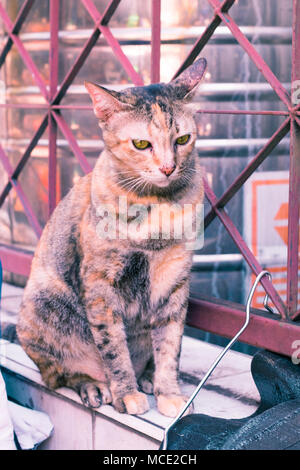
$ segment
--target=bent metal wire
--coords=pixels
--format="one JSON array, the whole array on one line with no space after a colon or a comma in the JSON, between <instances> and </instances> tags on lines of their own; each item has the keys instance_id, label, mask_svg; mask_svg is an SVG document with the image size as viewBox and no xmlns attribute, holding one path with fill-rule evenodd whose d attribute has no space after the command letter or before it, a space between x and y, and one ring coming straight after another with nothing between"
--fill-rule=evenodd
<instances>
[{"instance_id":1,"label":"bent metal wire","mask_svg":"<svg viewBox=\"0 0 300 470\"><path fill-rule=\"evenodd\" d=\"M221 352L217 357L205 375L202 379L189 399L175 418L165 430L164 433L164 438L162 448L162 450L167 450L168 440L168 434L171 429L184 414L189 407L192 403L200 391L221 360L228 351L234 344L249 325L250 317L250 311L252 299L256 289L258 285L261 281L264 276L268 276L268 277L271 282L271 275L268 271L264 270L257 276L248 296L246 307L246 315L244 324L238 332ZM272 313L274 312L268 304L268 294L266 294L264 300L264 307Z\"/></svg>"},{"instance_id":2,"label":"bent metal wire","mask_svg":"<svg viewBox=\"0 0 300 470\"><path fill-rule=\"evenodd\" d=\"M253 315L251 325L241 337L244 342L282 354L292 356L292 343L300 337L298 299L298 256L300 197L300 105L294 106L290 95L230 15L229 11L236 0L207 0L212 9L212 18L174 76L178 75L199 56L219 25L225 25L238 43L244 50L284 105L284 111L256 110L205 110L211 114L281 115L286 118L277 130L221 197L217 197L204 177L205 194L212 208L205 217L205 229L217 217L222 223L255 276L259 274L263 268L245 242L226 210L226 205L243 186L246 181L290 131L290 155L287 277L287 299L285 303L266 275L261 283L280 315L258 312ZM47 103L39 105L24 103L8 103L0 104L2 108L16 107L44 109L45 113L42 119L17 165L13 168L3 147L0 144L0 160L7 175L7 181L0 195L0 208L13 188L23 206L26 215L37 237L41 236L42 228L20 183L20 176L40 138L48 126L48 162L48 211L49 217L56 206L57 196L57 149L58 129L63 134L84 172L91 172L91 167L60 110L86 108L86 106L60 104L101 34L103 36L134 85L143 85L143 79L136 71L109 27L109 23L122 0L108 0L104 14L100 13L92 0L79 0L94 22L91 33L74 63L60 84L58 80L59 20L61 9L61 0L49 0L50 40L50 85L46 86L40 71L19 37L21 28L37 0L25 0L13 23L0 0L0 17L6 31L6 35L0 57L0 68L4 64L8 53L14 45ZM189 325L231 338L231 332L237 330L244 312L241 305L213 299L198 298L190 300L187 321ZM161 0L150 0L152 7L151 65L151 82L159 82L160 76ZM0 255L4 270L27 276L30 271L32 253L12 246L0 245ZM293 0L292 67L292 82L300 79L300 0Z\"/></svg>"}]
</instances>

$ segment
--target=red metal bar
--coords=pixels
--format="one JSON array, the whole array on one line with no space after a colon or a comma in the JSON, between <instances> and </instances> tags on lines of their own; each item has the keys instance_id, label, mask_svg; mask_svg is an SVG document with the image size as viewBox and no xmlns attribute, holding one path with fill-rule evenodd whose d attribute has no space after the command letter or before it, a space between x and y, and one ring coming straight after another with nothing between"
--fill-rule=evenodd
<instances>
[{"instance_id":1,"label":"red metal bar","mask_svg":"<svg viewBox=\"0 0 300 470\"><path fill-rule=\"evenodd\" d=\"M52 110L53 109L78 109L91 110L93 109L91 105L81 105L77 104L71 105L60 105L62 104L53 105L46 103L43 104L39 103L35 104L31 103L0 103L0 108L4 108L4 109L8 108L15 109L39 109L48 110L50 105Z\"/></svg>"},{"instance_id":2,"label":"red metal bar","mask_svg":"<svg viewBox=\"0 0 300 470\"><path fill-rule=\"evenodd\" d=\"M31 264L33 256L32 252L26 250L22 250L17 247L7 246L0 243L0 257L2 265L4 270L11 272L28 277L30 273Z\"/></svg>"},{"instance_id":3,"label":"red metal bar","mask_svg":"<svg viewBox=\"0 0 300 470\"><path fill-rule=\"evenodd\" d=\"M196 112L202 114L208 114L231 115L263 115L286 116L290 116L290 112L286 111L274 111L270 110L268 111L252 110L219 110L201 109ZM48 110L49 104L45 103L43 104L39 103L35 104L31 103L0 103L0 108L31 109L41 109ZM53 109L70 109L91 110L94 108L90 105L83 105L77 104L71 105L55 104L50 106Z\"/></svg>"},{"instance_id":4,"label":"red metal bar","mask_svg":"<svg viewBox=\"0 0 300 470\"><path fill-rule=\"evenodd\" d=\"M122 0L113 0L108 3L108 4L105 9L104 13L101 15L97 8L93 2L93 1L86 2L84 6L87 10L96 23L101 22L102 25L106 26L109 22L114 13L119 5L121 1Z\"/></svg>"},{"instance_id":5,"label":"red metal bar","mask_svg":"<svg viewBox=\"0 0 300 470\"><path fill-rule=\"evenodd\" d=\"M84 45L82 50L62 82L55 96L52 101L51 105L58 105L65 95L69 87L72 83L74 79L83 65L93 47L96 43L100 33L99 28L95 27L92 34L89 38Z\"/></svg>"},{"instance_id":6,"label":"red metal bar","mask_svg":"<svg viewBox=\"0 0 300 470\"><path fill-rule=\"evenodd\" d=\"M216 215L215 207L220 208L224 207L232 198L243 185L245 182L261 164L272 151L285 136L289 132L290 126L290 117L288 117L279 128L272 136L266 144L257 154L241 173L234 181L224 193L216 202L216 204L211 210L205 217L204 223L205 229L213 221Z\"/></svg>"},{"instance_id":7,"label":"red metal bar","mask_svg":"<svg viewBox=\"0 0 300 470\"><path fill-rule=\"evenodd\" d=\"M222 11L221 7L221 3L217 0L208 0L214 9L216 14L222 19L224 23L229 29L235 38L241 46L249 56L262 74L269 83L279 97L287 107L289 109L291 109L291 99L289 93L285 89L277 78L253 46L246 37L241 31L232 18L226 13Z\"/></svg>"},{"instance_id":8,"label":"red metal bar","mask_svg":"<svg viewBox=\"0 0 300 470\"><path fill-rule=\"evenodd\" d=\"M287 285L287 306L290 317L295 318L297 317L298 299L298 280L299 258L299 227L300 205L300 128L295 119L291 119L291 126L290 159L289 190L288 230L288 234Z\"/></svg>"},{"instance_id":9,"label":"red metal bar","mask_svg":"<svg viewBox=\"0 0 300 470\"><path fill-rule=\"evenodd\" d=\"M152 17L151 40L151 83L160 83L160 54L161 32L161 0L152 0Z\"/></svg>"},{"instance_id":10,"label":"red metal bar","mask_svg":"<svg viewBox=\"0 0 300 470\"><path fill-rule=\"evenodd\" d=\"M217 197L209 186L209 184L204 176L203 180L206 197L214 209L218 217L243 256L253 273L257 276L263 269L245 242L224 208L217 208ZM270 297L282 318L287 320L287 314L285 305L270 280L266 277L261 280L261 283Z\"/></svg>"},{"instance_id":11,"label":"red metal bar","mask_svg":"<svg viewBox=\"0 0 300 470\"><path fill-rule=\"evenodd\" d=\"M98 28L105 38L108 44L112 49L115 55L134 84L141 87L144 83L142 77L137 73L129 60L122 50L122 49L119 43L113 35L108 27L102 23L102 17L96 8L92 0L81 0L81 1L88 11L93 19L97 28Z\"/></svg>"},{"instance_id":12,"label":"red metal bar","mask_svg":"<svg viewBox=\"0 0 300 470\"><path fill-rule=\"evenodd\" d=\"M16 35L18 34L22 26L28 15L35 0L25 0L25 1L21 7L14 23L12 26L12 28L11 32ZM9 52L13 44L11 37L8 37L0 55L0 67L1 67L5 60L7 55Z\"/></svg>"},{"instance_id":13,"label":"red metal bar","mask_svg":"<svg viewBox=\"0 0 300 470\"><path fill-rule=\"evenodd\" d=\"M48 125L49 145L49 149L48 180L48 212L49 218L56 207L57 195L57 183L56 185L57 177L57 123L53 118L50 110L48 113Z\"/></svg>"},{"instance_id":14,"label":"red metal bar","mask_svg":"<svg viewBox=\"0 0 300 470\"><path fill-rule=\"evenodd\" d=\"M20 174L27 162L30 157L32 151L37 144L37 143L44 132L47 126L48 120L46 114L41 123L30 142L22 157L18 163L15 169L12 171L11 176L12 179L17 180ZM10 190L12 186L9 180L4 189L0 195L0 207L1 207ZM1 155L0 158L1 160Z\"/></svg>"},{"instance_id":15,"label":"red metal bar","mask_svg":"<svg viewBox=\"0 0 300 470\"><path fill-rule=\"evenodd\" d=\"M11 185L15 190L23 206L26 215L34 231L38 238L39 238L42 232L42 229L28 200L28 199L23 190L22 187L18 181L12 177L13 171L10 163L8 158L5 153L1 145L0 146L0 159L8 176Z\"/></svg>"},{"instance_id":16,"label":"red metal bar","mask_svg":"<svg viewBox=\"0 0 300 470\"><path fill-rule=\"evenodd\" d=\"M13 28L13 25L9 17L6 12L1 3L0 4L0 17L1 17L7 32L10 38L17 48L22 59L34 78L36 83L45 99L48 100L48 93L44 82L39 72L30 55L26 50L23 44L20 40L18 36L12 32Z\"/></svg>"},{"instance_id":17,"label":"red metal bar","mask_svg":"<svg viewBox=\"0 0 300 470\"><path fill-rule=\"evenodd\" d=\"M197 111L197 113L204 114L210 114L231 115L264 115L285 116L290 116L290 112L286 111L266 111L252 110L254 111L246 110L216 110L202 109Z\"/></svg>"},{"instance_id":18,"label":"red metal bar","mask_svg":"<svg viewBox=\"0 0 300 470\"><path fill-rule=\"evenodd\" d=\"M216 12L215 14L203 33L194 45L192 49L185 60L176 72L172 79L174 79L178 76L190 65L191 65L212 36L217 27L223 22ZM224 12L229 10L233 4L234 4L235 0L226 0L222 2L222 9Z\"/></svg>"},{"instance_id":19,"label":"red metal bar","mask_svg":"<svg viewBox=\"0 0 300 470\"><path fill-rule=\"evenodd\" d=\"M60 4L59 0L51 0L50 5L50 52L49 56L50 74L50 90L49 92L50 98L51 103L57 92L58 82L59 49L59 39L58 35L59 31L59 24ZM57 126L56 122L53 118L49 108L48 115L49 139L49 159L48 182L48 213L50 217L56 206L57 196L57 189L56 185L57 177Z\"/></svg>"},{"instance_id":20,"label":"red metal bar","mask_svg":"<svg viewBox=\"0 0 300 470\"><path fill-rule=\"evenodd\" d=\"M291 120L290 160L289 187L289 202L288 225L288 234L287 287L287 307L290 315L296 314L298 305L298 279L299 257L299 227L300 205L300 129L297 118ZM300 43L300 27L299 23L300 15L300 4L299 0L293 0L293 24L292 47L292 83L300 78L300 57L299 53Z\"/></svg>"},{"instance_id":21,"label":"red metal bar","mask_svg":"<svg viewBox=\"0 0 300 470\"><path fill-rule=\"evenodd\" d=\"M95 26L92 33L90 37L85 43L82 50L62 82L58 91L52 101L52 105L58 105L65 95L69 87L78 73L92 49L96 43L100 33L98 26ZM111 0L106 9L102 17L103 26L107 24L114 13L120 2L120 0Z\"/></svg>"},{"instance_id":22,"label":"red metal bar","mask_svg":"<svg viewBox=\"0 0 300 470\"><path fill-rule=\"evenodd\" d=\"M225 337L232 338L236 332L240 329L245 319L245 308L239 304L213 298L203 297L199 299L191 298L187 318L187 324ZM257 347L267 349L276 353L291 356L294 351L293 346L294 342L299 339L299 335L300 325L293 322L279 320L277 315L273 316L267 313L257 310L251 309L252 313L248 327L241 336L240 340Z\"/></svg>"},{"instance_id":23,"label":"red metal bar","mask_svg":"<svg viewBox=\"0 0 300 470\"><path fill-rule=\"evenodd\" d=\"M74 136L66 122L62 116L62 115L57 112L53 111L52 115L62 132L66 139L69 143L72 150L79 162L81 167L85 173L89 173L92 169L86 158L84 154L80 148Z\"/></svg>"},{"instance_id":24,"label":"red metal bar","mask_svg":"<svg viewBox=\"0 0 300 470\"><path fill-rule=\"evenodd\" d=\"M121 48L119 43L116 39L112 34L110 30L107 26L103 26L99 23L98 27L105 38L108 44L111 48L122 66L127 73L129 78L130 78L134 85L139 86L143 86L144 82L142 78L136 71L127 57ZM87 0L81 0L84 1L89 1Z\"/></svg>"},{"instance_id":25,"label":"red metal bar","mask_svg":"<svg viewBox=\"0 0 300 470\"><path fill-rule=\"evenodd\" d=\"M59 53L59 40L58 36L59 30L60 0L51 0L50 3L50 50L49 55L50 77L50 100L51 102L57 91L58 83L58 75Z\"/></svg>"}]
</instances>

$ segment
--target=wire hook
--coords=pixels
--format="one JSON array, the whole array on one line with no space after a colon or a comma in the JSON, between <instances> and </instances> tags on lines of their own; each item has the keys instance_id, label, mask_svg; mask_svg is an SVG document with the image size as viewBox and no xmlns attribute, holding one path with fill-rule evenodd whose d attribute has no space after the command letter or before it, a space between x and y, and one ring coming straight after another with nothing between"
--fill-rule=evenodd
<instances>
[{"instance_id":1,"label":"wire hook","mask_svg":"<svg viewBox=\"0 0 300 470\"><path fill-rule=\"evenodd\" d=\"M167 450L168 440L167 442L168 433L170 430L183 415L199 392L202 387L205 383L216 367L226 353L232 346L237 340L247 327L249 323L250 319L250 310L253 296L258 285L262 278L267 275L271 281L272 279L271 275L268 270L263 270L256 278L249 293L246 305L246 318L244 323L240 330L228 344L221 352L215 360L191 396L182 409L173 421L165 428L163 441L162 450ZM264 300L264 306L269 312L274 313L273 309L268 305L269 298L267 293Z\"/></svg>"}]
</instances>

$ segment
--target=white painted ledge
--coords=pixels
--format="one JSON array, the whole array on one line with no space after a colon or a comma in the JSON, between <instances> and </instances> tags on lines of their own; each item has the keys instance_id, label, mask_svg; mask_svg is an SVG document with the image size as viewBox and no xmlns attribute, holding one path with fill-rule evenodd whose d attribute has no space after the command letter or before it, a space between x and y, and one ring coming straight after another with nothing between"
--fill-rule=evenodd
<instances>
[{"instance_id":1,"label":"white painted ledge","mask_svg":"<svg viewBox=\"0 0 300 470\"><path fill-rule=\"evenodd\" d=\"M0 362L7 389L8 396L23 405L46 412L54 425L54 434L40 447L44 449L66 449L139 450L158 449L163 437L163 429L170 423L171 419L161 415L156 409L154 397L149 395L150 410L142 416L133 416L116 412L111 406L105 405L96 410L87 409L82 404L78 395L70 389L62 388L52 391L45 386L37 368L19 345L0 340ZM251 356L230 350L220 363L194 402L195 412L225 418L241 418L251 415L258 407L260 398L250 372ZM182 392L189 396L219 353L220 347L184 336L180 365Z\"/></svg>"}]
</instances>

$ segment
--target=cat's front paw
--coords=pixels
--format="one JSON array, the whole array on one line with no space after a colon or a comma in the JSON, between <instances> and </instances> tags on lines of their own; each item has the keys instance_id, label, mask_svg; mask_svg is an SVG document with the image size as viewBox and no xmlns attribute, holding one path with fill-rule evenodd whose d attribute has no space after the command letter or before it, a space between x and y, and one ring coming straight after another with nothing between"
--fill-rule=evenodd
<instances>
[{"instance_id":1,"label":"cat's front paw","mask_svg":"<svg viewBox=\"0 0 300 470\"><path fill-rule=\"evenodd\" d=\"M176 417L180 411L181 411L188 400L188 398L184 396L180 395L157 395L157 407L160 413L169 417ZM188 409L185 413L186 414L192 413L193 409L193 405L190 405Z\"/></svg>"},{"instance_id":2,"label":"cat's front paw","mask_svg":"<svg viewBox=\"0 0 300 470\"><path fill-rule=\"evenodd\" d=\"M149 405L148 400L145 394L137 391L130 394L128 394L120 398L113 400L113 404L116 410L122 413L126 413L135 415L139 415L144 413L149 410Z\"/></svg>"},{"instance_id":3,"label":"cat's front paw","mask_svg":"<svg viewBox=\"0 0 300 470\"><path fill-rule=\"evenodd\" d=\"M82 382L78 388L79 394L81 398L84 405L93 408L97 408L105 404L111 403L112 399L110 392L106 384L98 382Z\"/></svg>"}]
</instances>

